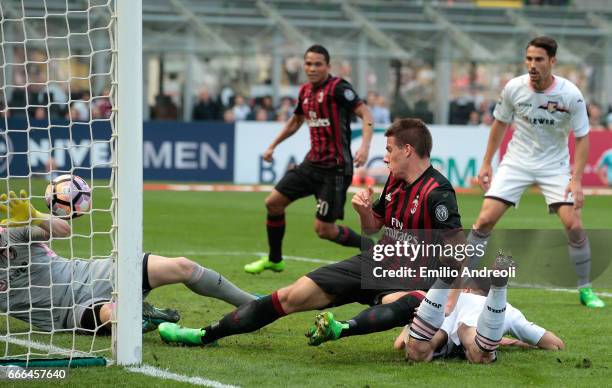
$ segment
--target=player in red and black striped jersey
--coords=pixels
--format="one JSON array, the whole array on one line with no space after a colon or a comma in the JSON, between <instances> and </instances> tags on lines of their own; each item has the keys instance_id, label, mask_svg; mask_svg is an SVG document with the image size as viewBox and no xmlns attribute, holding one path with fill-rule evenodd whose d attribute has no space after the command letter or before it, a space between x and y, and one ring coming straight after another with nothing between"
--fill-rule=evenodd
<instances>
[{"instance_id":1,"label":"player in red and black striped jersey","mask_svg":"<svg viewBox=\"0 0 612 388\"><path fill-rule=\"evenodd\" d=\"M423 298L423 292L412 288L388 286L379 288L363 287L362 281L372 276L371 267L373 257L368 252L362 252L352 258L316 269L291 284L255 301L242 306L225 316L217 322L202 329L183 328L173 324L165 324L160 333L165 342L195 345L205 345L227 336L255 331L286 315L297 312L314 310L356 302L373 306L346 322L338 323L339 327L328 340L386 330L404 325L411 321ZM382 198L373 206L371 198L373 192L365 190L354 196L352 202L361 219L362 228L373 232L385 228L385 233L409 233L412 224L445 230L456 231L464 240L454 192L447 180L431 167L430 156L432 145L431 134L422 121L413 119L397 120L387 131L387 152L384 160L392 173ZM449 286L454 279L444 279ZM448 290L441 290L448 298ZM317 333L309 332L311 339ZM314 346L318 341L310 341Z\"/></svg>"},{"instance_id":2,"label":"player in red and black striped jersey","mask_svg":"<svg viewBox=\"0 0 612 388\"><path fill-rule=\"evenodd\" d=\"M270 162L276 146L292 135L306 122L310 131L311 147L303 162L296 168L288 171L266 199L267 215L266 223L269 247L269 255L245 266L245 271L255 274L265 270L282 271L285 265L282 256L282 242L285 230L285 208L297 199L314 195L317 201L316 218L314 228L319 237L347 246L360 248L371 246L371 241L347 227L336 225L336 220L343 219L346 192L352 181L353 165L362 166L367 161L373 128L373 120L369 110L347 81L330 74L329 54L325 48L319 45L314 45L307 50L304 57L304 69L309 81L300 87L298 104L293 114L280 133L263 155L264 160ZM362 143L354 158L351 153L351 134L350 121L353 114L362 119Z\"/></svg>"}]
</instances>

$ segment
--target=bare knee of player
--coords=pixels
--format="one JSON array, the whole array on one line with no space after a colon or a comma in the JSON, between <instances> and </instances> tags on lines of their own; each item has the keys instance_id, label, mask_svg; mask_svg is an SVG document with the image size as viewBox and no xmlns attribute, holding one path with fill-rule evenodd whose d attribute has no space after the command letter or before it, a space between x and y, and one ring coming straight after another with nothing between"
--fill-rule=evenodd
<instances>
[{"instance_id":1,"label":"bare knee of player","mask_svg":"<svg viewBox=\"0 0 612 388\"><path fill-rule=\"evenodd\" d=\"M273 190L268 196L265 200L265 205L267 210L269 214L276 215L282 215L290 202L287 198L275 190Z\"/></svg>"},{"instance_id":2,"label":"bare knee of player","mask_svg":"<svg viewBox=\"0 0 612 388\"><path fill-rule=\"evenodd\" d=\"M538 341L537 346L542 349L549 350L565 350L565 345L563 341L553 333L549 331L546 331L542 338Z\"/></svg>"},{"instance_id":3,"label":"bare knee of player","mask_svg":"<svg viewBox=\"0 0 612 388\"><path fill-rule=\"evenodd\" d=\"M495 351L489 352L484 352L478 347L474 341L464 345L465 355L468 362L476 364L487 364L493 362L495 358Z\"/></svg>"},{"instance_id":4,"label":"bare knee of player","mask_svg":"<svg viewBox=\"0 0 612 388\"><path fill-rule=\"evenodd\" d=\"M307 311L324 307L330 304L333 298L332 296L327 294L308 277L302 277L293 284L287 287L278 290L277 295L283 309L287 314L303 311Z\"/></svg>"},{"instance_id":5,"label":"bare knee of player","mask_svg":"<svg viewBox=\"0 0 612 388\"><path fill-rule=\"evenodd\" d=\"M406 361L421 362L427 362L431 361L433 357L433 353L434 349L430 341L418 340L408 335L408 341L405 346L406 351L405 355Z\"/></svg>"},{"instance_id":6,"label":"bare knee of player","mask_svg":"<svg viewBox=\"0 0 612 388\"><path fill-rule=\"evenodd\" d=\"M495 199L485 198L483 205L475 223L473 227L481 232L488 233L492 231L496 224L503 215L508 208L510 206Z\"/></svg>"},{"instance_id":7,"label":"bare knee of player","mask_svg":"<svg viewBox=\"0 0 612 388\"><path fill-rule=\"evenodd\" d=\"M185 257L177 257L171 258L154 255L149 255L147 266L147 274L149 283L152 288L156 288L163 285L188 282L191 278L194 270L197 266L196 263Z\"/></svg>"},{"instance_id":8,"label":"bare knee of player","mask_svg":"<svg viewBox=\"0 0 612 388\"><path fill-rule=\"evenodd\" d=\"M483 209L480 213L474 225L474 228L480 231L487 233L492 231L494 227L498 220L494 215L488 212Z\"/></svg>"},{"instance_id":9,"label":"bare knee of player","mask_svg":"<svg viewBox=\"0 0 612 388\"><path fill-rule=\"evenodd\" d=\"M336 225L332 223L323 222L317 219L315 220L314 229L319 238L331 240L337 237L338 229Z\"/></svg>"},{"instance_id":10,"label":"bare knee of player","mask_svg":"<svg viewBox=\"0 0 612 388\"><path fill-rule=\"evenodd\" d=\"M298 281L291 285L287 287L282 288L277 291L278 299L283 309L286 314L290 314L295 312L302 311L304 305L307 299L307 295L303 291L298 279Z\"/></svg>"},{"instance_id":11,"label":"bare knee of player","mask_svg":"<svg viewBox=\"0 0 612 388\"><path fill-rule=\"evenodd\" d=\"M184 283L190 280L193 274L193 272L196 266L194 262L189 259L185 257L179 257L172 259L175 266L175 270L181 277Z\"/></svg>"},{"instance_id":12,"label":"bare knee of player","mask_svg":"<svg viewBox=\"0 0 612 388\"><path fill-rule=\"evenodd\" d=\"M587 237L586 231L584 229L582 223L580 219L576 219L571 221L566 227L566 231L568 239L569 244L573 246L578 247L583 246L586 241Z\"/></svg>"},{"instance_id":13,"label":"bare knee of player","mask_svg":"<svg viewBox=\"0 0 612 388\"><path fill-rule=\"evenodd\" d=\"M487 364L493 362L495 359L495 351L492 347L491 351L484 351L476 342L476 335L477 337L476 327L468 326L463 324L458 327L458 333L460 341L464 348L466 358L470 363L481 364Z\"/></svg>"}]
</instances>

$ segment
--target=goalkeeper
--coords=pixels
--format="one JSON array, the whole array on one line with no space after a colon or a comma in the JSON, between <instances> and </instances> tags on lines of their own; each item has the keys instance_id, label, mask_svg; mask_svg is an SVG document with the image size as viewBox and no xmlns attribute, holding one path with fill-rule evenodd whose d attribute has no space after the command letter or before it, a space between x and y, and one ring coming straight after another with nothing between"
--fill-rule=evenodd
<instances>
[{"instance_id":1,"label":"goalkeeper","mask_svg":"<svg viewBox=\"0 0 612 388\"><path fill-rule=\"evenodd\" d=\"M19 197L13 192L0 195L0 295L0 312L31 324L42 331L70 332L110 334L110 322L114 306L110 301L113 290L113 267L111 259L84 260L80 259L71 260L58 256L47 244L50 238L67 237L71 235L71 226L67 221L38 211L31 205L26 191L22 190ZM143 258L143 298L153 289L164 285L182 283L197 294L216 298L237 306L255 300L254 296L241 290L215 271L202 266L184 257L170 258L146 253ZM176 322L180 319L177 311L169 309L158 309L144 302L143 307L143 331L151 331L162 321Z\"/></svg>"}]
</instances>

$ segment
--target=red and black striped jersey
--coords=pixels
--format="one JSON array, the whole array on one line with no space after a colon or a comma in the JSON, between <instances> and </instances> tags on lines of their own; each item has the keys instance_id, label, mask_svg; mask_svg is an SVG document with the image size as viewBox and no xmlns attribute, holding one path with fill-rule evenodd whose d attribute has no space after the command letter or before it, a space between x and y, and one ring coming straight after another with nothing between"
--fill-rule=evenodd
<instances>
[{"instance_id":1,"label":"red and black striped jersey","mask_svg":"<svg viewBox=\"0 0 612 388\"><path fill-rule=\"evenodd\" d=\"M294 113L304 116L310 131L311 147L305 159L309 162L322 167L340 167L345 175L351 175L353 161L350 147L351 139L350 121L352 112L363 103L349 83L338 77L330 76L318 86L310 83L303 84L300 89L298 103Z\"/></svg>"},{"instance_id":2,"label":"red and black striped jersey","mask_svg":"<svg viewBox=\"0 0 612 388\"><path fill-rule=\"evenodd\" d=\"M430 230L434 229L441 230L458 229L462 228L455 192L450 182L438 171L430 165L422 175L411 184L407 184L405 181L397 179L390 174L380 197L373 206L373 213L384 222L385 227L395 230Z\"/></svg>"}]
</instances>

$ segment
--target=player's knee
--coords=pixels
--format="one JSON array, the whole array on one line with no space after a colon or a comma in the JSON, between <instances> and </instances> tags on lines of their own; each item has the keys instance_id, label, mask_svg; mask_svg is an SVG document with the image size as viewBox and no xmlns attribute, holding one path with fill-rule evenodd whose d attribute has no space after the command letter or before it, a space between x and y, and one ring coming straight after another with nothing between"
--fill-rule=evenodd
<instances>
[{"instance_id":1,"label":"player's knee","mask_svg":"<svg viewBox=\"0 0 612 388\"><path fill-rule=\"evenodd\" d=\"M428 362L432 360L433 354L430 343L427 341L421 341L410 338L406 346L406 352L405 356L406 360L416 362Z\"/></svg>"},{"instance_id":2,"label":"player's knee","mask_svg":"<svg viewBox=\"0 0 612 388\"><path fill-rule=\"evenodd\" d=\"M196 265L193 261L185 257L178 257L174 259L174 263L177 271L180 275L182 279L187 280L191 278L194 269Z\"/></svg>"},{"instance_id":3,"label":"player's knee","mask_svg":"<svg viewBox=\"0 0 612 388\"><path fill-rule=\"evenodd\" d=\"M575 246L580 246L585 242L586 238L586 232L583 227L582 223L580 219L575 219L568 225L566 227L569 243Z\"/></svg>"},{"instance_id":4,"label":"player's knee","mask_svg":"<svg viewBox=\"0 0 612 388\"><path fill-rule=\"evenodd\" d=\"M336 237L338 233L337 226L334 224L326 223L317 221L315 224L314 229L319 238L324 239L332 240Z\"/></svg>"},{"instance_id":5,"label":"player's knee","mask_svg":"<svg viewBox=\"0 0 612 388\"><path fill-rule=\"evenodd\" d=\"M277 292L278 299L285 313L289 314L299 310L300 306L304 303L304 298L301 297L299 292L296 292L295 284L281 289L280 288Z\"/></svg>"},{"instance_id":6,"label":"player's knee","mask_svg":"<svg viewBox=\"0 0 612 388\"><path fill-rule=\"evenodd\" d=\"M479 215L475 223L474 227L479 230L485 231L487 232L493 229L497 221L491 214L484 213Z\"/></svg>"},{"instance_id":7,"label":"player's knee","mask_svg":"<svg viewBox=\"0 0 612 388\"><path fill-rule=\"evenodd\" d=\"M465 355L468 362L476 364L482 364L489 363L491 358L491 354L482 352L473 342L472 346L465 347Z\"/></svg>"},{"instance_id":8,"label":"player's knee","mask_svg":"<svg viewBox=\"0 0 612 388\"><path fill-rule=\"evenodd\" d=\"M265 200L265 205L267 210L269 214L276 215L280 215L284 213L285 207L283 203L275 196L271 194Z\"/></svg>"}]
</instances>

